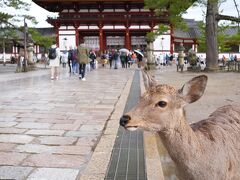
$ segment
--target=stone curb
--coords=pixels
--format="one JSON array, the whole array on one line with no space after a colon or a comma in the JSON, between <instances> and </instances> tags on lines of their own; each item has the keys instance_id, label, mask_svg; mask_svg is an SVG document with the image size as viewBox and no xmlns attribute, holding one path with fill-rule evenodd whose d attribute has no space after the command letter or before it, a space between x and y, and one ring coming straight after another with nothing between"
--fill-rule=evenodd
<instances>
[{"instance_id":1,"label":"stone curb","mask_svg":"<svg viewBox=\"0 0 240 180\"><path fill-rule=\"evenodd\" d=\"M93 153L91 159L88 164L86 168L79 178L81 180L104 180L105 176L106 176L107 170L109 163L111 157L112 151L115 141L119 126L119 118L122 116L129 93L133 79L134 71L133 71L131 76L122 92L120 97L109 120L108 120L105 131L104 131L102 136Z\"/></svg>"}]
</instances>

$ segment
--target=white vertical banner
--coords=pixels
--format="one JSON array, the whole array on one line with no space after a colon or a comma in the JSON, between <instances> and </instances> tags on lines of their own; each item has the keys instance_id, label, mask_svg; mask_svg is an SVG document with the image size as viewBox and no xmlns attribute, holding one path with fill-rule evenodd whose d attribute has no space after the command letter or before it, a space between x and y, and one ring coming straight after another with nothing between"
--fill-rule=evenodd
<instances>
[{"instance_id":1,"label":"white vertical banner","mask_svg":"<svg viewBox=\"0 0 240 180\"><path fill-rule=\"evenodd\" d=\"M75 35L59 35L59 47L61 51L66 50L68 50L70 46L75 47L76 45L76 39Z\"/></svg>"},{"instance_id":2,"label":"white vertical banner","mask_svg":"<svg viewBox=\"0 0 240 180\"><path fill-rule=\"evenodd\" d=\"M192 50L194 50L194 44L192 44Z\"/></svg>"},{"instance_id":3,"label":"white vertical banner","mask_svg":"<svg viewBox=\"0 0 240 180\"><path fill-rule=\"evenodd\" d=\"M170 35L161 35L157 37L154 42L153 45L154 50L161 51L170 51L171 42L171 38Z\"/></svg>"}]
</instances>

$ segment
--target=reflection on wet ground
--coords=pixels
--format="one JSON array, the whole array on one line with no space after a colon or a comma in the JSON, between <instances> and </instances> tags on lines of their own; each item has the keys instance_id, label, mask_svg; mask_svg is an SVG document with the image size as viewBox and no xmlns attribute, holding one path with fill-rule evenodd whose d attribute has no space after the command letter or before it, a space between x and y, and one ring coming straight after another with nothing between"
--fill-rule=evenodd
<instances>
[{"instance_id":1,"label":"reflection on wet ground","mask_svg":"<svg viewBox=\"0 0 240 180\"><path fill-rule=\"evenodd\" d=\"M48 81L49 75L42 75L44 76L36 77L30 77L22 79L7 81L5 81L1 82L0 89L1 93L7 92L5 93L11 93L11 91L15 91L17 89L21 89L21 87L27 88L30 87L34 87L38 84L42 84L42 82L46 82L46 86Z\"/></svg>"}]
</instances>

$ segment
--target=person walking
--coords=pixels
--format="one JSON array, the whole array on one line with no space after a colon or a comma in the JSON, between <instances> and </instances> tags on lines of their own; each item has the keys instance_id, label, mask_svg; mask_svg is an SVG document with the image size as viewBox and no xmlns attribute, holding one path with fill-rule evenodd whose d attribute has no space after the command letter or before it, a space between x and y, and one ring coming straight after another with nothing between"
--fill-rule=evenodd
<instances>
[{"instance_id":1,"label":"person walking","mask_svg":"<svg viewBox=\"0 0 240 180\"><path fill-rule=\"evenodd\" d=\"M61 61L63 68L65 68L67 63L68 63L68 51L66 50L62 53L61 57Z\"/></svg>"},{"instance_id":2,"label":"person walking","mask_svg":"<svg viewBox=\"0 0 240 180\"><path fill-rule=\"evenodd\" d=\"M48 57L49 59L49 65L51 68L51 80L55 80L54 79L58 80L59 76L58 78L59 74L58 69L60 65L60 51L56 44L53 44L49 49Z\"/></svg>"},{"instance_id":3,"label":"person walking","mask_svg":"<svg viewBox=\"0 0 240 180\"><path fill-rule=\"evenodd\" d=\"M238 60L237 55L234 56L234 61L237 62Z\"/></svg>"},{"instance_id":4,"label":"person walking","mask_svg":"<svg viewBox=\"0 0 240 180\"><path fill-rule=\"evenodd\" d=\"M76 48L72 50L72 68L73 74L77 74L78 72L79 67L78 56L78 52L77 48Z\"/></svg>"},{"instance_id":5,"label":"person walking","mask_svg":"<svg viewBox=\"0 0 240 180\"><path fill-rule=\"evenodd\" d=\"M91 70L95 69L95 63L96 55L94 51L92 49L89 54L89 57L91 61L90 62L90 68Z\"/></svg>"},{"instance_id":6,"label":"person walking","mask_svg":"<svg viewBox=\"0 0 240 180\"><path fill-rule=\"evenodd\" d=\"M126 63L127 59L126 61L127 57L127 56L125 52L121 52L120 55L120 59L122 67L123 68L127 68L127 61Z\"/></svg>"},{"instance_id":7,"label":"person walking","mask_svg":"<svg viewBox=\"0 0 240 180\"><path fill-rule=\"evenodd\" d=\"M113 54L114 54L113 50L110 50L108 53L108 57L110 68L111 69L112 68Z\"/></svg>"},{"instance_id":8,"label":"person walking","mask_svg":"<svg viewBox=\"0 0 240 180\"><path fill-rule=\"evenodd\" d=\"M143 57L139 54L137 54L138 66L138 68L141 68L142 66Z\"/></svg>"},{"instance_id":9,"label":"person walking","mask_svg":"<svg viewBox=\"0 0 240 180\"><path fill-rule=\"evenodd\" d=\"M132 63L131 55L130 52L127 56L126 60L126 64L128 67L129 69L131 67ZM127 68L127 67L126 66L126 68Z\"/></svg>"},{"instance_id":10,"label":"person walking","mask_svg":"<svg viewBox=\"0 0 240 180\"><path fill-rule=\"evenodd\" d=\"M89 52L88 54L88 50L85 46L83 38L80 42L80 44L77 49L78 53L77 54L79 65L79 79L82 79L82 81L86 81L85 75L86 69L86 64L90 63L89 62L88 57Z\"/></svg>"},{"instance_id":11,"label":"person walking","mask_svg":"<svg viewBox=\"0 0 240 180\"><path fill-rule=\"evenodd\" d=\"M119 54L118 53L116 49L113 54L114 65L114 69L118 69L117 63L118 63Z\"/></svg>"},{"instance_id":12,"label":"person walking","mask_svg":"<svg viewBox=\"0 0 240 180\"><path fill-rule=\"evenodd\" d=\"M69 72L71 75L72 70L72 66L73 56L73 50L72 46L69 47L68 56L68 62Z\"/></svg>"}]
</instances>

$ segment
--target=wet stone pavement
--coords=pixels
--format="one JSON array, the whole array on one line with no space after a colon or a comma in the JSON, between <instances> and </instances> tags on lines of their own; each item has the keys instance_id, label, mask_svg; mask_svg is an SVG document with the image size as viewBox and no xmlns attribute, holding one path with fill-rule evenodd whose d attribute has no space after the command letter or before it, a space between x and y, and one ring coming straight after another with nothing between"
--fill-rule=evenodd
<instances>
[{"instance_id":1,"label":"wet stone pavement","mask_svg":"<svg viewBox=\"0 0 240 180\"><path fill-rule=\"evenodd\" d=\"M87 73L86 81L79 80L77 76L69 76L67 69L62 69L59 81L50 81L49 69L43 69L36 71L25 73L4 73L0 74L0 90L1 94L0 99L0 179L39 179L44 178L50 180L62 179L69 180L79 179L81 175L91 158L92 153L100 138L107 122L127 82L133 75L134 70L100 68Z\"/></svg>"},{"instance_id":2,"label":"wet stone pavement","mask_svg":"<svg viewBox=\"0 0 240 180\"><path fill-rule=\"evenodd\" d=\"M134 68L126 70L122 69L115 70L106 68L100 68L87 74L87 81L80 81L77 76L69 76L66 69L62 69L59 81L51 81L49 78L49 69L42 68L36 71L16 74L12 72L10 67L6 71L2 71L3 66L0 65L0 90L1 94L0 99L0 179L35 180L41 179L54 180L75 180L79 179L88 180L90 179L95 180L104 179L106 171L113 147L109 144L114 144L115 138L115 134L118 128L118 120L123 111L116 111L116 109L123 109L128 95L128 91L126 87L130 87L131 82L134 72ZM207 117L218 107L228 104L240 103L240 74L235 72L206 73L176 72L176 65L165 67L151 72L160 83L172 84L180 89L184 83L193 77L204 73L208 76L208 82L206 90L201 99L196 102L186 106L186 115L189 123L196 122ZM157 155L150 154L150 161L147 161L146 167L153 171L147 171L147 179L151 180L160 179L155 176L162 168L165 179L177 179L175 174L174 165L161 144L157 142L158 151L156 151ZM153 144L146 143L144 147L145 155L146 160L148 156L149 149L153 150ZM160 158L162 164L156 165ZM150 137L150 139L155 141L155 137Z\"/></svg>"}]
</instances>

